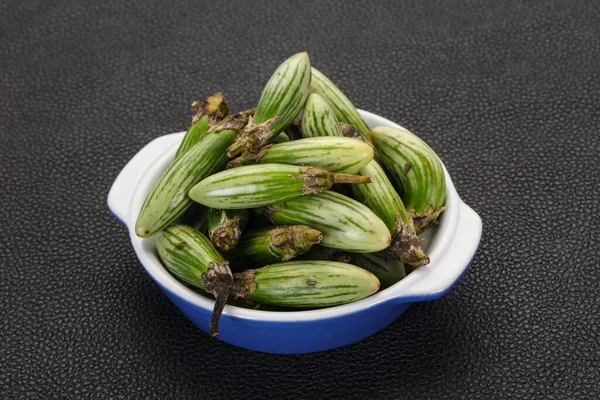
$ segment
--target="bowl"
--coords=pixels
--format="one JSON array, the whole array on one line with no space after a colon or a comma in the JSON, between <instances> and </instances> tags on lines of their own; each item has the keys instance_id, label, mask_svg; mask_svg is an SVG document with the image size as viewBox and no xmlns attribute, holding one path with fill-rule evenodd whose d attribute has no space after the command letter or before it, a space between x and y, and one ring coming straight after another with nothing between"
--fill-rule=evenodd
<instances>
[{"instance_id":1,"label":"bowl","mask_svg":"<svg viewBox=\"0 0 600 400\"><path fill-rule=\"evenodd\" d=\"M347 345L367 337L386 327L400 316L412 303L437 299L447 293L461 278L468 268L477 250L481 238L482 224L480 217L461 200L445 167L444 168L447 185L446 204L447 208L441 216L439 225L425 232L424 248L429 254L431 262L428 266L420 267L396 284L369 297L353 303L317 310L284 312L259 310L227 305L222 313L217 339L244 348L262 352L295 354L322 351ZM190 289L173 277L163 266L157 254L153 238L143 239L136 236L134 228L136 219L145 198L173 158L184 132L157 137L139 151L127 164L119 174L111 188L108 197L108 205L113 214L128 228L133 249L145 270L166 295L188 319L205 332L209 332L209 323L214 301ZM378 126L401 127L387 119L365 111L359 110L365 121L371 128Z\"/></svg>"}]
</instances>

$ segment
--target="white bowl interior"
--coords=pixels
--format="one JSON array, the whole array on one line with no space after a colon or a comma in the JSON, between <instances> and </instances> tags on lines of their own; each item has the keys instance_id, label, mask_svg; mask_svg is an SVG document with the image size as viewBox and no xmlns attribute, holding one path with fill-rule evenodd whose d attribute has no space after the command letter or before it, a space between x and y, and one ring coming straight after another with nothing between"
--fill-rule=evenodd
<instances>
[{"instance_id":1,"label":"white bowl interior","mask_svg":"<svg viewBox=\"0 0 600 400\"><path fill-rule=\"evenodd\" d=\"M400 297L411 288L423 282L437 279L436 270L443 267L440 262L444 251L452 237L458 216L458 208L460 200L449 175L444 167L447 182L446 209L441 216L439 225L425 232L421 237L425 239L423 246L430 256L431 263L424 267L420 267L404 279L392 286L369 297L353 303L316 310L288 312L257 310L228 305L224 308L224 313L235 317L265 320L311 320L331 317L374 306L379 303ZM134 228L136 218L146 196L172 160L184 133L172 135L172 143L163 150L141 175L140 179L131 199L127 224L130 232L131 240L138 257L149 274L166 288L193 304L211 310L215 301L193 291L174 278L163 266L157 254L153 238L143 239L136 236ZM402 127L386 119L367 112L360 111L369 127L381 126Z\"/></svg>"}]
</instances>

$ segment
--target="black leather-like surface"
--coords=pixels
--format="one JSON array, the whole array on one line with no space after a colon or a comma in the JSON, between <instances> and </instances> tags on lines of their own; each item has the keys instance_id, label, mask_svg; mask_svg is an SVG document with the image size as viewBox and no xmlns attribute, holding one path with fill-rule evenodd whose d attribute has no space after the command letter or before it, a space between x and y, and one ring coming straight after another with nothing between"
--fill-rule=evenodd
<instances>
[{"instance_id":1,"label":"black leather-like surface","mask_svg":"<svg viewBox=\"0 0 600 400\"><path fill-rule=\"evenodd\" d=\"M600 8L596 1L425 1L379 2L145 2L11 1L0 2L0 296L0 398L287 398L521 398L592 399L600 397L600 284L599 251L600 139ZM155 137L188 128L191 102L221 89L235 111L253 106L273 69L290 54L307 49L315 66L331 77L359 107L387 117L421 135L441 156L464 200L484 218L484 232L480 250L469 272L451 293L436 301L413 305L398 321L373 337L342 349L310 355L280 356L250 352L213 340L186 320L145 274L130 245L126 229L107 211L107 191L123 165L144 145Z\"/></svg>"}]
</instances>

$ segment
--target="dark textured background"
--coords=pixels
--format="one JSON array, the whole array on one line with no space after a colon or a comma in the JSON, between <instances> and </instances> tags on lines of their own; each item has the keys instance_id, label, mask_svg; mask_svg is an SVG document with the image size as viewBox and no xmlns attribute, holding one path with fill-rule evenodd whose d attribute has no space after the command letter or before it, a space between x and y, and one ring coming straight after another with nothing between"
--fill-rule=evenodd
<instances>
[{"instance_id":1,"label":"dark textured background","mask_svg":"<svg viewBox=\"0 0 600 400\"><path fill-rule=\"evenodd\" d=\"M0 398L80 397L165 398L364 398L598 398L600 394L600 287L599 248L600 8L597 1L453 1L323 2L252 2L108 1L93 5L77 1L5 1L0 2L0 263ZM107 190L122 167L144 145L157 136L187 128L191 102L221 89L235 111L253 106L272 71L289 55L307 49L314 64L335 81L357 105L403 124L429 142L445 162L463 199L483 216L484 232L480 250L470 271L451 293L436 301L414 305L394 324L371 338L345 348L313 355L279 356L250 352L213 340L186 320L142 270L128 241L126 229L107 211Z\"/></svg>"}]
</instances>

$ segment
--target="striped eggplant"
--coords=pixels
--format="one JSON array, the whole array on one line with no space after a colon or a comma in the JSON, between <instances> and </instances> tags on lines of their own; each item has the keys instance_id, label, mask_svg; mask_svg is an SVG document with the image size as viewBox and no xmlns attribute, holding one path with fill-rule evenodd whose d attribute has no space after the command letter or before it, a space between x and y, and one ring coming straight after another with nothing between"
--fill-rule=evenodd
<instances>
[{"instance_id":1,"label":"striped eggplant","mask_svg":"<svg viewBox=\"0 0 600 400\"><path fill-rule=\"evenodd\" d=\"M279 66L267 83L263 91L254 115L254 121L257 123L262 123L275 117L279 117L273 126L271 126L271 130L278 133L288 126L296 117L302 109L305 103L309 93L311 78L311 63L307 52L301 52L290 57Z\"/></svg>"},{"instance_id":2,"label":"striped eggplant","mask_svg":"<svg viewBox=\"0 0 600 400\"><path fill-rule=\"evenodd\" d=\"M407 264L417 266L429 264L429 259L420 246L419 239L415 230L412 217L406 210L400 197L379 164L374 160L359 171L359 175L371 177L372 183L368 185L353 185L352 188L355 198L365 204L377 215L383 220L392 235L392 242L388 250L400 261Z\"/></svg>"},{"instance_id":3,"label":"striped eggplant","mask_svg":"<svg viewBox=\"0 0 600 400\"><path fill-rule=\"evenodd\" d=\"M158 254L163 263L170 273L186 283L204 290L205 286L202 280L202 274L206 272L209 264L212 262L217 262L221 263L225 261L223 257L214 247L205 235L189 226L179 224L175 224L166 228L157 234L155 242Z\"/></svg>"},{"instance_id":4,"label":"striped eggplant","mask_svg":"<svg viewBox=\"0 0 600 400\"><path fill-rule=\"evenodd\" d=\"M193 187L189 192L189 197L199 203L209 207L225 209L250 208L265 206L278 201L282 201L316 193L330 189L334 183L348 183L357 184L370 182L370 178L353 175L332 173L323 168L308 166L307 167L279 164L260 164L235 168L220 172L206 178Z\"/></svg>"},{"instance_id":5,"label":"striped eggplant","mask_svg":"<svg viewBox=\"0 0 600 400\"><path fill-rule=\"evenodd\" d=\"M234 267L240 265L246 268L251 267L262 266L273 263L288 261L306 252L314 245L319 243L323 240L323 236L321 232L305 225L287 225L283 226L271 226L252 230L245 233L238 246L232 251L227 254L227 257Z\"/></svg>"},{"instance_id":6,"label":"striped eggplant","mask_svg":"<svg viewBox=\"0 0 600 400\"><path fill-rule=\"evenodd\" d=\"M211 335L216 336L218 329L218 320L233 287L233 279L228 263L223 257L212 245L207 237L193 228L183 225L171 225L159 233L156 238L156 247L160 258L167 269L171 273L184 282L213 294L216 298L210 325Z\"/></svg>"},{"instance_id":7,"label":"striped eggplant","mask_svg":"<svg viewBox=\"0 0 600 400\"><path fill-rule=\"evenodd\" d=\"M248 212L246 209L228 210L223 210L211 208L208 212L208 231L209 237L213 245L220 251L229 251L236 247L240 239L243 230L248 220Z\"/></svg>"},{"instance_id":8,"label":"striped eggplant","mask_svg":"<svg viewBox=\"0 0 600 400\"><path fill-rule=\"evenodd\" d=\"M211 96L201 105L196 101L191 104L195 114L192 120L192 124L186 133L174 157L178 157L194 145L204 133L208 131L211 126L213 126L227 116L228 110L228 105L222 93L218 92Z\"/></svg>"},{"instance_id":9,"label":"striped eggplant","mask_svg":"<svg viewBox=\"0 0 600 400\"><path fill-rule=\"evenodd\" d=\"M251 164L259 163L264 164L275 163L297 165L307 165L326 168L329 172L354 174L371 161L374 156L374 149L366 143L353 139L342 137L315 137L280 143L264 147L258 153L244 157L240 157L227 163L229 168L237 167L239 162Z\"/></svg>"},{"instance_id":10,"label":"striped eggplant","mask_svg":"<svg viewBox=\"0 0 600 400\"><path fill-rule=\"evenodd\" d=\"M264 215L270 219L273 223L282 225L289 224L302 224L310 226L322 232L325 237L321 243L323 246L355 252L373 252L382 250L388 247L391 241L391 236L384 222L366 206L354 200L333 191L328 191L308 196L304 196L283 202L279 202L259 210Z\"/></svg>"},{"instance_id":11,"label":"striped eggplant","mask_svg":"<svg viewBox=\"0 0 600 400\"><path fill-rule=\"evenodd\" d=\"M263 91L255 112L248 125L240 134L236 140L227 150L227 155L232 158L249 153L254 153L268 143L276 135L285 129L296 117L303 107L308 95L311 77L310 62L308 55L305 51L292 56L279 66L268 82Z\"/></svg>"},{"instance_id":12,"label":"striped eggplant","mask_svg":"<svg viewBox=\"0 0 600 400\"><path fill-rule=\"evenodd\" d=\"M356 108L335 84L328 79L325 75L313 67L311 70L311 83L310 85L311 93L318 93L332 108L338 121L347 123L356 127L366 139L370 140L370 130Z\"/></svg>"},{"instance_id":13,"label":"striped eggplant","mask_svg":"<svg viewBox=\"0 0 600 400\"><path fill-rule=\"evenodd\" d=\"M374 294L379 288L380 284L377 278L371 273L361 268L348 264L330 261L292 261L274 264L259 269L249 270L234 275L234 283L233 296L255 303L296 308L319 308L333 306L353 302Z\"/></svg>"},{"instance_id":14,"label":"striped eggplant","mask_svg":"<svg viewBox=\"0 0 600 400\"><path fill-rule=\"evenodd\" d=\"M135 230L137 235L141 237L150 237L179 218L194 202L188 197L189 190L204 178L225 167L227 160L225 150L233 141L237 132L233 130L227 130L204 134L201 139L186 152L179 157L166 169L145 200L136 221Z\"/></svg>"},{"instance_id":15,"label":"striped eggplant","mask_svg":"<svg viewBox=\"0 0 600 400\"><path fill-rule=\"evenodd\" d=\"M311 93L308 97L302 115L302 136L308 138L326 136L335 136L342 137L343 133L341 129L338 121L330 105L317 93Z\"/></svg>"},{"instance_id":16,"label":"striped eggplant","mask_svg":"<svg viewBox=\"0 0 600 400\"><path fill-rule=\"evenodd\" d=\"M414 223L418 233L422 231L435 222L440 213L445 209L444 205L446 192L446 185L444 172L441 162L433 150L422 140L407 130L387 127L376 127L372 132L372 137L381 161L388 171L390 177L395 184L407 209L414 213Z\"/></svg>"},{"instance_id":17,"label":"striped eggplant","mask_svg":"<svg viewBox=\"0 0 600 400\"><path fill-rule=\"evenodd\" d=\"M308 165L322 167L332 172L341 173L354 174L366 165L373 159L374 153L374 149L369 145L363 142L353 139L342 137L312 137L275 145L263 151L265 153L260 160L260 163L279 163L297 165Z\"/></svg>"}]
</instances>

